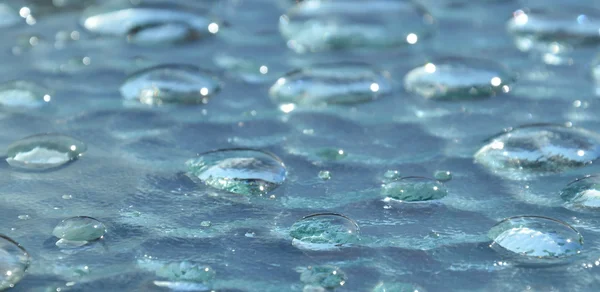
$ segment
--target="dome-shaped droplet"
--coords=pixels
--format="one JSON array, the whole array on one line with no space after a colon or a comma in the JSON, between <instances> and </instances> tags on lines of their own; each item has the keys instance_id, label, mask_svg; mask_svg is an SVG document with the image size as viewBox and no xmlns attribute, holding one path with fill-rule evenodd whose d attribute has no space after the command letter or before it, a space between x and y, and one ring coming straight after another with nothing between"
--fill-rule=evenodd
<instances>
[{"instance_id":1,"label":"dome-shaped droplet","mask_svg":"<svg viewBox=\"0 0 600 292\"><path fill-rule=\"evenodd\" d=\"M91 217L83 216L78 216L62 220L53 230L52 234L57 237L69 241L87 241L85 242L96 240L102 238L106 232L106 228L103 223Z\"/></svg>"},{"instance_id":2,"label":"dome-shaped droplet","mask_svg":"<svg viewBox=\"0 0 600 292\"><path fill-rule=\"evenodd\" d=\"M32 170L43 170L61 166L80 157L87 149L86 144L74 138L65 135L57 134L39 134L24 138L13 143L8 146L6 161L13 167Z\"/></svg>"},{"instance_id":3,"label":"dome-shaped droplet","mask_svg":"<svg viewBox=\"0 0 600 292\"><path fill-rule=\"evenodd\" d=\"M382 194L388 199L396 200L406 202L421 202L441 199L448 194L447 188L440 182L432 179L421 177L403 177L401 179L387 183L382 186Z\"/></svg>"},{"instance_id":4,"label":"dome-shaped droplet","mask_svg":"<svg viewBox=\"0 0 600 292\"><path fill-rule=\"evenodd\" d=\"M308 0L297 4L280 17L279 28L281 33L288 41L288 47L299 53L332 49L340 49L358 47L386 47L413 44L419 40L432 34L434 27L431 15L412 1L406 0L372 0L367 2L359 0L331 0L327 1L315 0Z\"/></svg>"},{"instance_id":5,"label":"dome-shaped droplet","mask_svg":"<svg viewBox=\"0 0 600 292\"><path fill-rule=\"evenodd\" d=\"M596 211L600 210L600 176L596 175L589 175L576 180L570 183L564 188L561 190L560 195L565 202L566 207L574 209Z\"/></svg>"},{"instance_id":6,"label":"dome-shaped droplet","mask_svg":"<svg viewBox=\"0 0 600 292\"><path fill-rule=\"evenodd\" d=\"M432 62L416 68L407 73L404 79L404 84L407 91L414 93L426 98L438 100L465 100L479 98L483 98L510 91L510 86L515 80L511 73L501 65L492 61L468 58L448 58Z\"/></svg>"},{"instance_id":7,"label":"dome-shaped droplet","mask_svg":"<svg viewBox=\"0 0 600 292\"><path fill-rule=\"evenodd\" d=\"M300 280L307 285L309 285L317 287L321 287L329 291L344 285L347 280L347 277L345 273L337 267L326 265L321 266L311 266L301 270Z\"/></svg>"},{"instance_id":8,"label":"dome-shaped droplet","mask_svg":"<svg viewBox=\"0 0 600 292\"><path fill-rule=\"evenodd\" d=\"M16 242L7 236L0 235L0 290L3 290L14 287L25 275L26 270L29 266L31 260L27 251Z\"/></svg>"},{"instance_id":9,"label":"dome-shaped droplet","mask_svg":"<svg viewBox=\"0 0 600 292\"><path fill-rule=\"evenodd\" d=\"M580 253L583 247L583 239L579 232L569 225L563 222L550 218L535 216L519 216L505 219L496 225L489 231L488 236L494 241L490 246L496 251L509 257L513 257L517 261L522 261L527 262L533 260L554 260L568 257L576 255Z\"/></svg>"},{"instance_id":10,"label":"dome-shaped droplet","mask_svg":"<svg viewBox=\"0 0 600 292\"><path fill-rule=\"evenodd\" d=\"M140 6L107 5L96 7L91 7L84 12L81 22L86 29L95 34L122 37L127 37L128 41L143 44L165 44L188 41L212 35L218 32L218 24L203 15L198 15L173 5L166 7Z\"/></svg>"},{"instance_id":11,"label":"dome-shaped droplet","mask_svg":"<svg viewBox=\"0 0 600 292\"><path fill-rule=\"evenodd\" d=\"M280 104L293 104L302 106L336 104L350 104L370 101L391 92L391 84L388 73L380 71L365 63L360 63L340 62L342 63L319 64L293 71L278 79L270 89L270 94L274 101Z\"/></svg>"},{"instance_id":12,"label":"dome-shaped droplet","mask_svg":"<svg viewBox=\"0 0 600 292\"><path fill-rule=\"evenodd\" d=\"M189 160L186 163L189 172L192 176L197 178L205 184L214 188L234 193L246 195L263 195L268 193L276 188L284 182L286 177L286 169L284 164L279 158L272 154L258 150L248 149L224 149L200 154L199 157Z\"/></svg>"},{"instance_id":13,"label":"dome-shaped droplet","mask_svg":"<svg viewBox=\"0 0 600 292\"><path fill-rule=\"evenodd\" d=\"M159 105L164 103L195 104L206 103L210 97L217 93L220 89L220 82L217 77L208 72L192 66L186 65L161 65L136 72L129 76L120 88L121 95L127 100L136 100L143 104L152 105Z\"/></svg>"},{"instance_id":14,"label":"dome-shaped droplet","mask_svg":"<svg viewBox=\"0 0 600 292\"><path fill-rule=\"evenodd\" d=\"M36 84L26 81L15 81L1 84L0 85L0 110L3 108L9 109L24 110L39 108L51 101L51 96L48 90Z\"/></svg>"},{"instance_id":15,"label":"dome-shaped droplet","mask_svg":"<svg viewBox=\"0 0 600 292\"><path fill-rule=\"evenodd\" d=\"M359 242L359 227L355 221L341 214L329 213L321 213L306 216L292 225L289 234L293 239L292 244L298 248L312 250L325 250L334 249Z\"/></svg>"},{"instance_id":16,"label":"dome-shaped droplet","mask_svg":"<svg viewBox=\"0 0 600 292\"><path fill-rule=\"evenodd\" d=\"M495 173L508 178L518 180L527 179L536 175L548 175L554 173L559 173L570 169L582 167L591 163L600 157L600 134L583 129L567 127L556 125L532 125L513 129L491 138L474 156L476 161Z\"/></svg>"}]
</instances>

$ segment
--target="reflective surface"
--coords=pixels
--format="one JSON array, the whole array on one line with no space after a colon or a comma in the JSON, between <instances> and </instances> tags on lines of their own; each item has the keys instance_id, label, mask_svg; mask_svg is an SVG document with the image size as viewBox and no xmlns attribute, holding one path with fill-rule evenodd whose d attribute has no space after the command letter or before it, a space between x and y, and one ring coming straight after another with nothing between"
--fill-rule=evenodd
<instances>
[{"instance_id":1,"label":"reflective surface","mask_svg":"<svg viewBox=\"0 0 600 292\"><path fill-rule=\"evenodd\" d=\"M24 276L30 264L31 259L27 251L16 242L10 238L9 238L4 235L0 235L0 290L3 290L14 287Z\"/></svg>"},{"instance_id":2,"label":"reflective surface","mask_svg":"<svg viewBox=\"0 0 600 292\"><path fill-rule=\"evenodd\" d=\"M24 169L37 170L44 170L59 167L79 158L87 149L86 144L71 137L59 134L38 134L21 139L9 145L7 151L7 156L6 160L12 167Z\"/></svg>"},{"instance_id":3,"label":"reflective surface","mask_svg":"<svg viewBox=\"0 0 600 292\"><path fill-rule=\"evenodd\" d=\"M442 199L448 194L448 191L444 185L440 182L432 179L421 177L403 177L398 180L387 183L382 186L382 193L386 198L388 200L394 200L404 202L418 202Z\"/></svg>"},{"instance_id":4,"label":"reflective surface","mask_svg":"<svg viewBox=\"0 0 600 292\"><path fill-rule=\"evenodd\" d=\"M359 239L359 228L356 222L344 215L332 213L323 213L306 216L292 225L289 234L293 239L292 244L301 249L316 250L323 250L340 248L354 243L358 243Z\"/></svg>"},{"instance_id":5,"label":"reflective surface","mask_svg":"<svg viewBox=\"0 0 600 292\"><path fill-rule=\"evenodd\" d=\"M578 179L570 183L560 191L560 196L565 202L565 206L569 208L586 210L598 210L600 207L600 178L596 175L590 175Z\"/></svg>"}]
</instances>

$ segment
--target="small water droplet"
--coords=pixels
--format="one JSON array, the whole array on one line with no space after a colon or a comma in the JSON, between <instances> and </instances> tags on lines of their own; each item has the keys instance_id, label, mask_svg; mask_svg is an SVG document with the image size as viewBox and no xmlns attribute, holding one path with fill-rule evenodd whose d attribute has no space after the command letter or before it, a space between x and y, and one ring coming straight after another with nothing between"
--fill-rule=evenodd
<instances>
[{"instance_id":1,"label":"small water droplet","mask_svg":"<svg viewBox=\"0 0 600 292\"><path fill-rule=\"evenodd\" d=\"M479 98L483 98L506 92L504 86L509 88L515 80L511 73L501 65L489 60L466 58L452 57L429 63L411 70L404 78L404 84L407 91L415 93L426 98L438 100L458 100Z\"/></svg>"},{"instance_id":2,"label":"small water droplet","mask_svg":"<svg viewBox=\"0 0 600 292\"><path fill-rule=\"evenodd\" d=\"M388 74L380 71L365 63L358 63L343 62L339 63L319 64L290 72L277 80L270 90L270 94L273 100L281 105L318 106L337 104L352 104L370 101L391 92L391 83Z\"/></svg>"},{"instance_id":3,"label":"small water droplet","mask_svg":"<svg viewBox=\"0 0 600 292\"><path fill-rule=\"evenodd\" d=\"M106 232L106 228L103 223L91 217L83 216L78 216L62 220L54 229L52 233L55 236L66 241L79 242L88 242L102 238Z\"/></svg>"},{"instance_id":4,"label":"small water droplet","mask_svg":"<svg viewBox=\"0 0 600 292\"><path fill-rule=\"evenodd\" d=\"M30 219L30 215L26 215L28 214L24 215L20 215L19 214L18 219L22 220L26 220Z\"/></svg>"},{"instance_id":5,"label":"small water droplet","mask_svg":"<svg viewBox=\"0 0 600 292\"><path fill-rule=\"evenodd\" d=\"M31 259L27 251L15 241L4 235L0 235L0 290L3 290L14 287L25 275L26 271L30 265Z\"/></svg>"},{"instance_id":6,"label":"small water droplet","mask_svg":"<svg viewBox=\"0 0 600 292\"><path fill-rule=\"evenodd\" d=\"M316 152L317 156L324 160L330 161L334 161L341 160L347 157L348 153L342 149L332 148L325 148L318 151Z\"/></svg>"},{"instance_id":7,"label":"small water droplet","mask_svg":"<svg viewBox=\"0 0 600 292\"><path fill-rule=\"evenodd\" d=\"M452 173L449 171L443 171L439 170L434 173L434 178L439 181L444 182L446 182L452 180Z\"/></svg>"},{"instance_id":8,"label":"small water droplet","mask_svg":"<svg viewBox=\"0 0 600 292\"><path fill-rule=\"evenodd\" d=\"M326 170L322 171L321 170L318 174L318 176L320 179L325 181L326 180L330 180L331 178L330 172Z\"/></svg>"},{"instance_id":9,"label":"small water droplet","mask_svg":"<svg viewBox=\"0 0 600 292\"><path fill-rule=\"evenodd\" d=\"M432 179L421 177L404 177L400 179L383 185L382 188L382 194L390 199L406 202L421 202L441 199L447 195L448 191L444 185L440 182Z\"/></svg>"},{"instance_id":10,"label":"small water droplet","mask_svg":"<svg viewBox=\"0 0 600 292\"><path fill-rule=\"evenodd\" d=\"M208 72L193 66L172 64L170 65L161 65L149 68L136 72L129 76L119 89L124 99L129 101L136 100L143 104L152 105L160 105L164 103L193 104L199 104L206 103L210 97L219 92L221 87L219 79L215 76Z\"/></svg>"},{"instance_id":11,"label":"small water droplet","mask_svg":"<svg viewBox=\"0 0 600 292\"><path fill-rule=\"evenodd\" d=\"M431 35L434 29L432 16L422 8L411 1L377 0L372 0L368 2L352 0L333 0L331 1L304 1L297 4L280 17L279 30L287 42L289 48L299 53L338 49L362 47L388 47L412 44Z\"/></svg>"},{"instance_id":12,"label":"small water droplet","mask_svg":"<svg viewBox=\"0 0 600 292\"><path fill-rule=\"evenodd\" d=\"M50 102L50 91L42 87L31 82L25 81L14 81L6 83L0 85L0 108L3 108L13 110L29 110L42 107Z\"/></svg>"},{"instance_id":13,"label":"small water droplet","mask_svg":"<svg viewBox=\"0 0 600 292\"><path fill-rule=\"evenodd\" d=\"M17 168L33 170L43 170L58 167L77 159L87 150L86 144L69 136L58 134L38 134L21 139L13 143L8 146L6 162L13 167Z\"/></svg>"},{"instance_id":14,"label":"small water droplet","mask_svg":"<svg viewBox=\"0 0 600 292\"><path fill-rule=\"evenodd\" d=\"M277 157L273 154L259 150L249 149L226 149L213 151L201 154L196 158L187 161L186 164L191 175L207 185L215 188L233 193L245 195L265 195L279 186L286 180L286 169L284 163Z\"/></svg>"},{"instance_id":15,"label":"small water droplet","mask_svg":"<svg viewBox=\"0 0 600 292\"><path fill-rule=\"evenodd\" d=\"M514 259L519 262L528 263L534 263L538 260L551 260L569 257L579 254L583 247L583 239L579 232L566 223L551 218L536 216L518 216L505 219L497 224L489 231L488 236L494 241L490 246L498 252Z\"/></svg>"},{"instance_id":16,"label":"small water droplet","mask_svg":"<svg viewBox=\"0 0 600 292\"><path fill-rule=\"evenodd\" d=\"M340 269L338 267L326 265L320 266L310 266L306 268L301 271L300 280L304 283L308 285L312 285L318 287L322 287L328 290L332 290L339 287L343 286L347 280L346 274Z\"/></svg>"},{"instance_id":17,"label":"small water droplet","mask_svg":"<svg viewBox=\"0 0 600 292\"><path fill-rule=\"evenodd\" d=\"M401 178L400 172L396 170L387 170L384 174L384 178L387 180L391 181L396 180L400 178Z\"/></svg>"},{"instance_id":18,"label":"small water droplet","mask_svg":"<svg viewBox=\"0 0 600 292\"><path fill-rule=\"evenodd\" d=\"M600 177L596 175L589 175L569 183L566 187L561 190L560 195L565 202L565 206L569 209L595 211L600 210Z\"/></svg>"},{"instance_id":19,"label":"small water droplet","mask_svg":"<svg viewBox=\"0 0 600 292\"><path fill-rule=\"evenodd\" d=\"M310 250L330 250L359 242L359 227L355 221L343 215L334 213L319 213L306 216L292 225L290 231L290 235L293 239L292 244L298 248Z\"/></svg>"},{"instance_id":20,"label":"small water droplet","mask_svg":"<svg viewBox=\"0 0 600 292\"><path fill-rule=\"evenodd\" d=\"M212 225L211 221L202 221L200 224L200 226L205 227L210 227Z\"/></svg>"}]
</instances>

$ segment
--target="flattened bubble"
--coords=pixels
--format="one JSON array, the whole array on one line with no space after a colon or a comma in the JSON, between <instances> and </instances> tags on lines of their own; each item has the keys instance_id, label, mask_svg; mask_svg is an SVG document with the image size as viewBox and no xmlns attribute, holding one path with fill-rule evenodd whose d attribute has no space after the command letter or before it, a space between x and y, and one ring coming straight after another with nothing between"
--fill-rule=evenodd
<instances>
[{"instance_id":1,"label":"flattened bubble","mask_svg":"<svg viewBox=\"0 0 600 292\"><path fill-rule=\"evenodd\" d=\"M509 130L488 140L486 144L474 155L475 161L497 174L515 180L526 180L536 176L541 176L559 173L588 165L600 157L600 134L579 128L566 127L559 125L543 124L525 126Z\"/></svg>"},{"instance_id":2,"label":"flattened bubble","mask_svg":"<svg viewBox=\"0 0 600 292\"><path fill-rule=\"evenodd\" d=\"M205 184L214 188L237 194L248 195L265 195L278 187L285 181L287 173L284 163L276 156L270 153L258 150L240 148L238 149L226 149L213 151L201 154L196 158L188 160L186 163L190 175L198 179Z\"/></svg>"},{"instance_id":3,"label":"flattened bubble","mask_svg":"<svg viewBox=\"0 0 600 292\"><path fill-rule=\"evenodd\" d=\"M564 222L550 218L538 216L518 216L505 219L497 224L489 231L488 235L493 241L490 247L496 251L508 257L514 258L517 262L530 263L553 263L554 261L574 256L581 253L583 246L583 238L579 232L571 226Z\"/></svg>"},{"instance_id":4,"label":"flattened bubble","mask_svg":"<svg viewBox=\"0 0 600 292\"><path fill-rule=\"evenodd\" d=\"M358 224L353 220L343 215L334 213L319 213L306 216L292 225L290 229L290 235L293 239L292 244L300 249L313 250L331 250L357 243L360 239L360 232Z\"/></svg>"},{"instance_id":5,"label":"flattened bubble","mask_svg":"<svg viewBox=\"0 0 600 292\"><path fill-rule=\"evenodd\" d=\"M382 193L387 199L396 200L404 202L421 202L434 200L438 200L444 197L448 194L447 188L439 181L433 179L422 177L403 177L401 179L387 183L382 186Z\"/></svg>"},{"instance_id":6,"label":"flattened bubble","mask_svg":"<svg viewBox=\"0 0 600 292\"><path fill-rule=\"evenodd\" d=\"M270 94L273 100L280 104L292 104L302 106L316 106L334 104L353 104L370 101L391 92L391 83L389 73L380 71L367 63L338 62L340 63L319 64L293 71L278 79L270 89Z\"/></svg>"},{"instance_id":7,"label":"flattened bubble","mask_svg":"<svg viewBox=\"0 0 600 292\"><path fill-rule=\"evenodd\" d=\"M302 270L301 271L300 280L304 283L308 285L324 288L330 290L343 286L347 280L347 276L342 270L337 267L328 265L323 265L321 266L310 266Z\"/></svg>"},{"instance_id":8,"label":"flattened bubble","mask_svg":"<svg viewBox=\"0 0 600 292\"><path fill-rule=\"evenodd\" d=\"M0 235L0 290L12 288L25 276L26 271L30 265L31 259L27 251L12 239L4 235Z\"/></svg>"},{"instance_id":9,"label":"flattened bubble","mask_svg":"<svg viewBox=\"0 0 600 292\"><path fill-rule=\"evenodd\" d=\"M374 0L366 2L359 0L333 0L327 1L311 0L298 3L280 17L279 29L283 37L288 40L288 47L299 53L362 47L389 47L413 44L433 34L434 28L434 21L432 16L423 8L408 0Z\"/></svg>"},{"instance_id":10,"label":"flattened bubble","mask_svg":"<svg viewBox=\"0 0 600 292\"><path fill-rule=\"evenodd\" d=\"M55 236L66 241L87 242L102 238L106 232L106 228L104 224L95 218L84 216L76 216L78 217L73 217L62 220L54 229L52 233Z\"/></svg>"},{"instance_id":11,"label":"flattened bubble","mask_svg":"<svg viewBox=\"0 0 600 292\"><path fill-rule=\"evenodd\" d=\"M59 167L77 159L87 150L87 144L69 136L58 134L38 134L21 139L9 145L8 147L6 160L12 167L31 170L44 170Z\"/></svg>"},{"instance_id":12,"label":"flattened bubble","mask_svg":"<svg viewBox=\"0 0 600 292\"><path fill-rule=\"evenodd\" d=\"M0 109L23 110L30 110L38 108L48 104L51 100L51 96L49 90L33 83L28 81L11 81L11 82L0 84Z\"/></svg>"},{"instance_id":13,"label":"flattened bubble","mask_svg":"<svg viewBox=\"0 0 600 292\"><path fill-rule=\"evenodd\" d=\"M219 79L210 73L194 66L174 64L168 65L161 65L141 70L130 75L120 87L121 94L126 101L136 100L143 104L150 105L159 105L167 103L186 104L200 104L207 103L209 98L219 92L221 87Z\"/></svg>"},{"instance_id":14,"label":"flattened bubble","mask_svg":"<svg viewBox=\"0 0 600 292\"><path fill-rule=\"evenodd\" d=\"M411 92L429 99L440 100L464 100L485 98L510 91L510 86L514 83L515 79L512 73L502 65L492 61L480 59L452 57L432 62L416 68L407 73L404 79L404 85L407 91Z\"/></svg>"},{"instance_id":15,"label":"flattened bubble","mask_svg":"<svg viewBox=\"0 0 600 292\"><path fill-rule=\"evenodd\" d=\"M594 211L600 210L600 176L596 175L590 175L577 179L569 184L561 190L560 195L565 202L565 206L570 209Z\"/></svg>"}]
</instances>

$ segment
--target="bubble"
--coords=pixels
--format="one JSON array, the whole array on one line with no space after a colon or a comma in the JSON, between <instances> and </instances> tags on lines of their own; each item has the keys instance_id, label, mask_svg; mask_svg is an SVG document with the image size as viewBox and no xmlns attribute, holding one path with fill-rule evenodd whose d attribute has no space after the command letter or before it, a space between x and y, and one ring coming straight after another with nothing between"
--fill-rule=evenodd
<instances>
[{"instance_id":1,"label":"bubble","mask_svg":"<svg viewBox=\"0 0 600 292\"><path fill-rule=\"evenodd\" d=\"M318 64L290 72L277 80L270 90L270 94L273 100L280 104L293 104L303 106L315 106L333 104L352 104L370 101L391 92L391 81L387 72L382 72L365 63L338 62L340 63Z\"/></svg>"},{"instance_id":2,"label":"bubble","mask_svg":"<svg viewBox=\"0 0 600 292\"><path fill-rule=\"evenodd\" d=\"M96 240L102 238L106 232L106 228L104 224L96 219L85 216L76 216L78 217L73 217L62 220L54 229L52 233L55 236L66 241L81 242L87 242Z\"/></svg>"},{"instance_id":3,"label":"bubble","mask_svg":"<svg viewBox=\"0 0 600 292\"><path fill-rule=\"evenodd\" d=\"M518 216L505 219L497 224L489 231L488 235L493 241L490 247L500 253L513 258L517 261L528 263L534 263L538 260L546 260L550 261L570 257L579 254L583 247L583 239L579 232L566 223L550 218L538 216Z\"/></svg>"},{"instance_id":4,"label":"bubble","mask_svg":"<svg viewBox=\"0 0 600 292\"><path fill-rule=\"evenodd\" d=\"M565 202L565 206L570 209L595 211L600 210L600 176L596 175L590 175L577 179L569 184L561 190L560 195Z\"/></svg>"},{"instance_id":5,"label":"bubble","mask_svg":"<svg viewBox=\"0 0 600 292\"><path fill-rule=\"evenodd\" d=\"M323 170L325 171L320 171L318 174L318 176L320 179L325 181L326 180L330 180L331 178L331 176L330 171L329 171Z\"/></svg>"},{"instance_id":6,"label":"bubble","mask_svg":"<svg viewBox=\"0 0 600 292\"><path fill-rule=\"evenodd\" d=\"M245 195L265 195L281 185L286 179L286 169L284 164L278 157L273 154L259 150L239 148L240 149L229 149L213 151L201 154L196 158L187 161L186 164L191 175L197 178L206 185L222 190L233 193Z\"/></svg>"},{"instance_id":7,"label":"bubble","mask_svg":"<svg viewBox=\"0 0 600 292\"><path fill-rule=\"evenodd\" d=\"M301 271L300 279L304 284L320 287L330 290L343 286L347 280L347 276L342 270L337 267L328 265L324 265L320 266L310 266L305 269Z\"/></svg>"},{"instance_id":8,"label":"bubble","mask_svg":"<svg viewBox=\"0 0 600 292\"><path fill-rule=\"evenodd\" d=\"M140 44L169 44L189 41L209 36L216 33L215 28L216 23L208 17L189 12L183 7L176 7L172 4L168 7L140 6L105 5L87 8L84 12L80 23L89 31L96 34L126 38L130 42Z\"/></svg>"},{"instance_id":9,"label":"bubble","mask_svg":"<svg viewBox=\"0 0 600 292\"><path fill-rule=\"evenodd\" d=\"M536 176L542 176L565 171L589 165L600 156L600 135L584 129L547 124L537 124L524 126L509 130L501 134L488 139L487 143L474 155L475 161L497 174L515 180L526 180Z\"/></svg>"},{"instance_id":10,"label":"bubble","mask_svg":"<svg viewBox=\"0 0 600 292\"><path fill-rule=\"evenodd\" d=\"M14 81L6 83L0 85L0 109L23 110L29 110L39 108L48 104L51 100L51 96L49 90L46 89L29 81Z\"/></svg>"},{"instance_id":11,"label":"bubble","mask_svg":"<svg viewBox=\"0 0 600 292\"><path fill-rule=\"evenodd\" d=\"M392 282L384 283L386 282L382 282L378 284L373 288L372 292L425 292L427 291L423 288L417 285L409 283L396 282Z\"/></svg>"},{"instance_id":12,"label":"bubble","mask_svg":"<svg viewBox=\"0 0 600 292\"><path fill-rule=\"evenodd\" d=\"M13 167L31 170L44 170L59 167L77 159L87 150L86 144L74 138L65 135L57 134L38 134L18 140L8 146L6 162Z\"/></svg>"},{"instance_id":13,"label":"bubble","mask_svg":"<svg viewBox=\"0 0 600 292\"><path fill-rule=\"evenodd\" d=\"M187 65L161 65L145 69L134 73L127 78L120 88L121 95L128 101L135 100L147 105L160 105L164 103L191 104L196 104L207 103L209 98L219 92L221 87L220 82L217 77L208 72L193 66Z\"/></svg>"},{"instance_id":14,"label":"bubble","mask_svg":"<svg viewBox=\"0 0 600 292\"><path fill-rule=\"evenodd\" d=\"M353 220L343 215L334 213L319 213L306 216L293 224L290 229L290 235L293 239L292 244L300 249L315 250L330 250L356 243L359 241L360 232L358 224Z\"/></svg>"},{"instance_id":15,"label":"bubble","mask_svg":"<svg viewBox=\"0 0 600 292\"><path fill-rule=\"evenodd\" d=\"M404 177L400 179L383 185L382 188L382 194L388 199L396 200L404 202L421 202L425 201L438 200L444 197L448 194L447 188L440 182L432 179L421 177Z\"/></svg>"},{"instance_id":16,"label":"bubble","mask_svg":"<svg viewBox=\"0 0 600 292\"><path fill-rule=\"evenodd\" d=\"M426 11L412 1L374 0L367 2L356 0L339 0L323 1L314 0L300 2L280 17L279 29L283 37L288 40L288 47L299 53L362 47L388 47L412 44L431 35L434 29L432 16Z\"/></svg>"},{"instance_id":17,"label":"bubble","mask_svg":"<svg viewBox=\"0 0 600 292\"><path fill-rule=\"evenodd\" d=\"M429 99L440 100L464 100L485 98L510 91L510 87L515 80L511 73L503 66L492 61L480 59L455 57L452 57L429 63L408 72L404 78L404 85L407 91L411 92Z\"/></svg>"},{"instance_id":18,"label":"bubble","mask_svg":"<svg viewBox=\"0 0 600 292\"><path fill-rule=\"evenodd\" d=\"M3 290L14 287L24 276L30 264L31 259L27 251L12 239L4 235L0 235L0 290Z\"/></svg>"},{"instance_id":19,"label":"bubble","mask_svg":"<svg viewBox=\"0 0 600 292\"><path fill-rule=\"evenodd\" d=\"M452 180L452 173L449 171L436 171L434 174L434 178L439 181L444 182L446 182Z\"/></svg>"},{"instance_id":20,"label":"bubble","mask_svg":"<svg viewBox=\"0 0 600 292\"><path fill-rule=\"evenodd\" d=\"M389 181L393 181L398 179L401 178L401 175L399 171L395 170L387 170L384 174L384 179Z\"/></svg>"}]
</instances>

